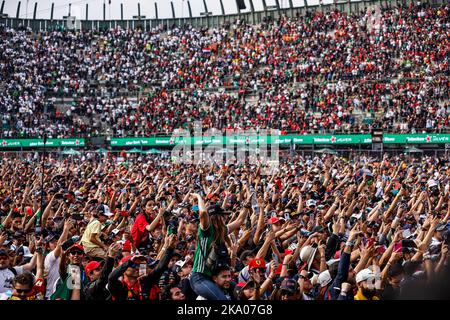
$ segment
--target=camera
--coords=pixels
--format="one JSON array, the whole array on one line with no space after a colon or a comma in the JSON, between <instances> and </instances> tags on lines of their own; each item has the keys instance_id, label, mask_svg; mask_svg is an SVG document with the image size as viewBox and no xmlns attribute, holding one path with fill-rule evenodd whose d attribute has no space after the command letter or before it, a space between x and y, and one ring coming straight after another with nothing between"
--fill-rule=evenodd
<instances>
[{"instance_id":1,"label":"camera","mask_svg":"<svg viewBox=\"0 0 450 320\"><path fill-rule=\"evenodd\" d=\"M84 217L83 215L78 213L73 213L75 214L70 215L71 218L76 221L81 221L85 218Z\"/></svg>"},{"instance_id":2,"label":"camera","mask_svg":"<svg viewBox=\"0 0 450 320\"><path fill-rule=\"evenodd\" d=\"M168 228L168 233L169 235L173 234L177 234L178 226L178 221L174 219L172 219L167 222Z\"/></svg>"}]
</instances>

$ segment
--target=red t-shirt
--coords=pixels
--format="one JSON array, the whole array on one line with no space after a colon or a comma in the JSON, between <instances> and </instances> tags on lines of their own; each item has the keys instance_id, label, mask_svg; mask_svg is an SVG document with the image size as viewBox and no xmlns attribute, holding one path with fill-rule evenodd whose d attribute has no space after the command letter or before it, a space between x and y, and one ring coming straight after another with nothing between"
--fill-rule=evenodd
<instances>
[{"instance_id":1,"label":"red t-shirt","mask_svg":"<svg viewBox=\"0 0 450 320\"><path fill-rule=\"evenodd\" d=\"M146 229L146 227L149 223L146 218L145 214L142 213L137 216L135 221L131 230L131 235L133 239L136 248L138 248L141 243L145 240L148 235L148 233Z\"/></svg>"}]
</instances>

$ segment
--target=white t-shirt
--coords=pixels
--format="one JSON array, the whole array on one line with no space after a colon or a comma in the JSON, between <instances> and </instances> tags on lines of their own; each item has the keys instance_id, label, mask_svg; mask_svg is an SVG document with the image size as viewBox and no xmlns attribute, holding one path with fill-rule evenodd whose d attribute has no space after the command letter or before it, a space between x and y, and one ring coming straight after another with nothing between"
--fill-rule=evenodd
<instances>
[{"instance_id":1,"label":"white t-shirt","mask_svg":"<svg viewBox=\"0 0 450 320\"><path fill-rule=\"evenodd\" d=\"M15 276L15 274L8 268L0 270L0 293L4 293L8 291L12 291L13 287L12 286L12 282ZM17 267L13 267L18 275L23 273L23 266L15 266Z\"/></svg>"},{"instance_id":2,"label":"white t-shirt","mask_svg":"<svg viewBox=\"0 0 450 320\"><path fill-rule=\"evenodd\" d=\"M60 257L56 258L53 250L45 257L44 264L45 274L47 274L46 295L47 298L51 298L49 297L54 293L55 289L55 285L57 281L60 276L59 273Z\"/></svg>"}]
</instances>

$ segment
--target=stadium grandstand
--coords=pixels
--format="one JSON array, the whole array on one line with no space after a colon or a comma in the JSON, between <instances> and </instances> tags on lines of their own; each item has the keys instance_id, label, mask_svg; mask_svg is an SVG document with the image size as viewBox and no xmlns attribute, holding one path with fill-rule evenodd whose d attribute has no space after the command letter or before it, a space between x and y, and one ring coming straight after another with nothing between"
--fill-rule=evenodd
<instances>
[{"instance_id":1,"label":"stadium grandstand","mask_svg":"<svg viewBox=\"0 0 450 320\"><path fill-rule=\"evenodd\" d=\"M63 0L57 1L0 0L0 300L45 300L130 301L183 300L195 304L195 300L323 300L449 299L444 292L450 271L450 106L449 102L450 8L447 0L412 1L212 0L171 1ZM272 318L281 316L269 302L257 309ZM163 314L176 313L167 303Z\"/></svg>"},{"instance_id":2,"label":"stadium grandstand","mask_svg":"<svg viewBox=\"0 0 450 320\"><path fill-rule=\"evenodd\" d=\"M448 9L435 1L418 7L407 1L400 9L393 2L348 2L295 7L291 1L277 1L272 7L264 2L259 12L251 0L247 9L219 6L220 12L210 12L205 0L203 6L207 15L194 16L191 9L178 17L173 9L171 18L158 18L158 3L148 12L139 9L133 20L126 20L118 3L103 3L103 20L97 20L100 9L89 15L89 3L85 8L86 20L72 15L70 5L66 16L61 17L63 6L59 4L56 17L53 3L36 3L33 14L24 12L23 4L18 2L16 15L12 14L12 1L2 2L1 88L2 138L39 138L46 131L51 138L117 137L170 135L179 128L193 130L192 123L201 119L203 129L215 128L223 131L245 129L279 129L281 134L333 134L372 133L375 129L387 133L412 134L447 133L449 124ZM105 11L112 9L121 12L121 19L106 20ZM37 12L42 17L50 9L48 19L37 19Z\"/></svg>"}]
</instances>

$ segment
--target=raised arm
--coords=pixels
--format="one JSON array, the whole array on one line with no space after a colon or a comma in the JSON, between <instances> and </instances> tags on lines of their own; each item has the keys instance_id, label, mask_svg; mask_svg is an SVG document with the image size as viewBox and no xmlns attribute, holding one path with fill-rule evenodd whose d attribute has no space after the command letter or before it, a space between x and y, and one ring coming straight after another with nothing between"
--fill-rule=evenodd
<instances>
[{"instance_id":1,"label":"raised arm","mask_svg":"<svg viewBox=\"0 0 450 320\"><path fill-rule=\"evenodd\" d=\"M264 258L266 255L271 243L274 239L275 238L275 234L272 230L267 233L266 238L262 246L258 252L256 256L258 258Z\"/></svg>"},{"instance_id":2,"label":"raised arm","mask_svg":"<svg viewBox=\"0 0 450 320\"><path fill-rule=\"evenodd\" d=\"M199 214L200 226L202 230L207 230L209 227L210 221L209 214L208 214L206 206L203 199L200 195L196 193L192 193L191 196L197 199L199 210Z\"/></svg>"},{"instance_id":3,"label":"raised arm","mask_svg":"<svg viewBox=\"0 0 450 320\"><path fill-rule=\"evenodd\" d=\"M253 243L258 243L259 241L264 228L265 212L264 205L264 201L262 197L259 197L258 199L259 213L257 226L253 239ZM267 206L266 209L267 211Z\"/></svg>"},{"instance_id":4,"label":"raised arm","mask_svg":"<svg viewBox=\"0 0 450 320\"><path fill-rule=\"evenodd\" d=\"M247 216L248 210L248 205L242 209L239 215L236 220L232 222L227 225L228 231L228 233L232 233L233 231L238 229L244 222Z\"/></svg>"}]
</instances>

